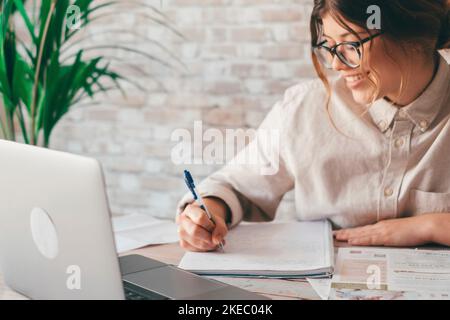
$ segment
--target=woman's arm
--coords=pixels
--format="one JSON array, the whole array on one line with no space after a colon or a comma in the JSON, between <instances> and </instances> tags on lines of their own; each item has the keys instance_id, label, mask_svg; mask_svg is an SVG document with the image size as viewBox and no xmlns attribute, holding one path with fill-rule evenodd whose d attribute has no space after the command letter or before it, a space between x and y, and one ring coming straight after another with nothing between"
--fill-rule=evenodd
<instances>
[{"instance_id":1,"label":"woman's arm","mask_svg":"<svg viewBox=\"0 0 450 320\"><path fill-rule=\"evenodd\" d=\"M438 214L434 214L430 215L431 224L432 226L430 229L430 238L431 242L438 243L443 245L450 246L450 213L440 213Z\"/></svg>"},{"instance_id":2,"label":"woman's arm","mask_svg":"<svg viewBox=\"0 0 450 320\"><path fill-rule=\"evenodd\" d=\"M415 246L430 243L435 243L450 246L450 213L431 213L418 216L380 221L372 225L348 229L339 230L334 232L336 239L340 241L346 241L352 245L360 245L403 246Z\"/></svg>"}]
</instances>

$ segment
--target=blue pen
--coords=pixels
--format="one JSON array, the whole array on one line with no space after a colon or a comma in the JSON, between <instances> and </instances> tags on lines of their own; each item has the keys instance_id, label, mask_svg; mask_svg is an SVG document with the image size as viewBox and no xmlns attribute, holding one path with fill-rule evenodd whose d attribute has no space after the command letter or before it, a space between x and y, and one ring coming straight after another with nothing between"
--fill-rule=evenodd
<instances>
[{"instance_id":1,"label":"blue pen","mask_svg":"<svg viewBox=\"0 0 450 320\"><path fill-rule=\"evenodd\" d=\"M188 170L184 170L184 179L187 186L191 192L195 201L199 204L201 209L203 209L206 213L209 219L215 224L216 224L214 218L210 213L207 208L204 204L200 194L197 193L194 181L192 177L192 176ZM219 245L222 251L224 251L223 243L221 242Z\"/></svg>"}]
</instances>

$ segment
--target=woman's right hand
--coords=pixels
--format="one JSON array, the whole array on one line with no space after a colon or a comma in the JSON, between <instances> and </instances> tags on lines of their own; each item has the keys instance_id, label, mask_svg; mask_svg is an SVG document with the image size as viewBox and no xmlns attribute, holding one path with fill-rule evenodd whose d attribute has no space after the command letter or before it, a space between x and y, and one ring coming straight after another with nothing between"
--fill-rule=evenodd
<instances>
[{"instance_id":1,"label":"woman's right hand","mask_svg":"<svg viewBox=\"0 0 450 320\"><path fill-rule=\"evenodd\" d=\"M228 207L223 201L217 198L204 198L203 200L205 205L213 216L215 221L215 224L209 219L205 211L202 209L195 203L187 205L182 213L176 217L176 221L178 225L178 231L180 239L180 246L187 250L196 252L211 251L216 250L221 242L225 244L224 238L228 231L226 224L226 220Z\"/></svg>"}]
</instances>

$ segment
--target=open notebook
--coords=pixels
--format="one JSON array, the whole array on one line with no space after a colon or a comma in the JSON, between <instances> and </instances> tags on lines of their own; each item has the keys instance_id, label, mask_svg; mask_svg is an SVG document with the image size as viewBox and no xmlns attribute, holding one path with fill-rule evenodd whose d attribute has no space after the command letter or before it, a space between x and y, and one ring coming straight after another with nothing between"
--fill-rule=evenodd
<instances>
[{"instance_id":1,"label":"open notebook","mask_svg":"<svg viewBox=\"0 0 450 320\"><path fill-rule=\"evenodd\" d=\"M179 265L180 268L204 275L223 275L253 277L269 277L288 278L321 277L330 276L333 271L333 241L331 227L329 221L305 222L288 221L288 222L252 223L243 223L229 232L226 238L225 253L220 251L199 253L193 252L186 252Z\"/></svg>"}]
</instances>

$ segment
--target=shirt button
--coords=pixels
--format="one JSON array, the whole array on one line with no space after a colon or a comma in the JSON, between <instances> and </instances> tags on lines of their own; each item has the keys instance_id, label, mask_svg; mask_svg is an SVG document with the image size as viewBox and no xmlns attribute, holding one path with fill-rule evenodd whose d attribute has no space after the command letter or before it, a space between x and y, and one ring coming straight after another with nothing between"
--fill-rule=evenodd
<instances>
[{"instance_id":1,"label":"shirt button","mask_svg":"<svg viewBox=\"0 0 450 320\"><path fill-rule=\"evenodd\" d=\"M399 138L395 140L395 145L397 148L401 148L404 144L404 140L403 138Z\"/></svg>"},{"instance_id":2,"label":"shirt button","mask_svg":"<svg viewBox=\"0 0 450 320\"><path fill-rule=\"evenodd\" d=\"M424 120L423 120L421 121L420 121L419 125L421 129L426 129L426 128L428 125L428 121Z\"/></svg>"},{"instance_id":3,"label":"shirt button","mask_svg":"<svg viewBox=\"0 0 450 320\"><path fill-rule=\"evenodd\" d=\"M385 130L387 126L387 122L383 120L378 123L379 127L381 130Z\"/></svg>"},{"instance_id":4,"label":"shirt button","mask_svg":"<svg viewBox=\"0 0 450 320\"><path fill-rule=\"evenodd\" d=\"M393 189L391 187L387 187L386 189L385 187L384 194L387 198L388 197L392 195L393 193Z\"/></svg>"}]
</instances>

